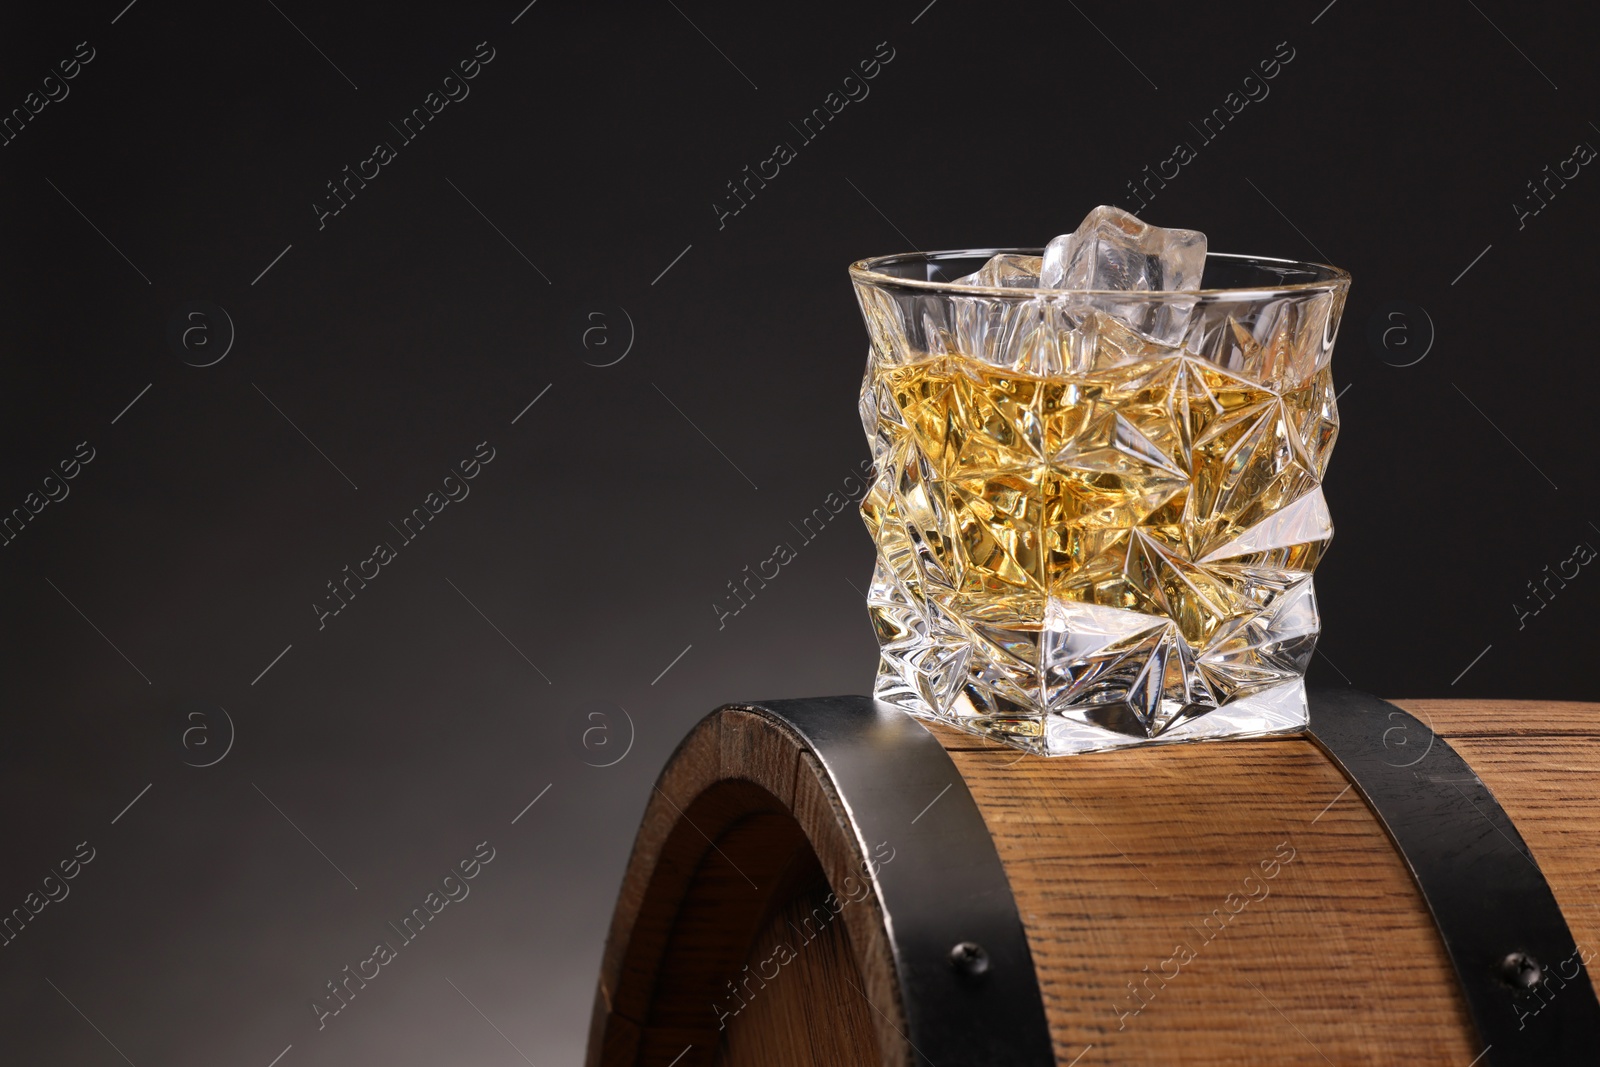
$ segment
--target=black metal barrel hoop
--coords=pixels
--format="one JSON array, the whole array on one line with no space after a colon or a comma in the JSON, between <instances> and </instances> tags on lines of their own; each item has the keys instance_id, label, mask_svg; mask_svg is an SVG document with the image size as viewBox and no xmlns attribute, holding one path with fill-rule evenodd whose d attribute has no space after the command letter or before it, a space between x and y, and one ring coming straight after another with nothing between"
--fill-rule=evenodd
<instances>
[{"instance_id":1,"label":"black metal barrel hoop","mask_svg":"<svg viewBox=\"0 0 1600 1067\"><path fill-rule=\"evenodd\" d=\"M1383 825L1416 880L1450 956L1471 1015L1486 1048L1479 1062L1492 1067L1600 1063L1600 1007L1582 958L1550 886L1509 816L1466 761L1417 717L1377 697L1354 690L1325 690L1312 693L1309 736L1340 768Z\"/></svg>"}]
</instances>

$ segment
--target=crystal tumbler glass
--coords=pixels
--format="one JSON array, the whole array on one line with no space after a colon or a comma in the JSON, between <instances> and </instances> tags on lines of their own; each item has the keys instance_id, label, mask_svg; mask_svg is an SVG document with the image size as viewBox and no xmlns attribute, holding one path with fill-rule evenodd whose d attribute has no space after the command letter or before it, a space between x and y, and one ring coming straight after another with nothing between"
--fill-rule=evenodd
<instances>
[{"instance_id":1,"label":"crystal tumbler glass","mask_svg":"<svg viewBox=\"0 0 1600 1067\"><path fill-rule=\"evenodd\" d=\"M1346 272L1324 265L1220 254L1207 256L1203 290L1103 292L953 285L1000 252L1039 256L1039 250L997 249L895 255L853 263L850 274L872 340L859 408L875 461L875 478L860 507L878 552L868 603L882 651L874 695L884 702L1032 752L1055 756L1131 745L1293 732L1308 721L1303 676L1321 629L1311 575L1333 532L1321 485L1339 426L1329 362L1349 283Z\"/></svg>"}]
</instances>

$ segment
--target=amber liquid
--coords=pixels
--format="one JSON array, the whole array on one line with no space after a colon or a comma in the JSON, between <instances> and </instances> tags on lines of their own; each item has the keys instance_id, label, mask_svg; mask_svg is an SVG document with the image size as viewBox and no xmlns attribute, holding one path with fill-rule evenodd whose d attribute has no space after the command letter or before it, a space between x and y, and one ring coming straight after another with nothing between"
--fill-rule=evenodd
<instances>
[{"instance_id":1,"label":"amber liquid","mask_svg":"<svg viewBox=\"0 0 1600 1067\"><path fill-rule=\"evenodd\" d=\"M1188 354L1170 352L1064 377L1038 378L951 355L883 370L880 385L893 401L878 427L902 462L900 484L887 493L880 484L863 502L862 511L886 560L915 552L922 566L894 565L913 597L936 597L963 616L1022 630L1042 623L1051 598L1089 603L1171 618L1189 644L1202 648L1227 621L1255 615L1292 582L1312 571L1327 539L1262 547L1245 532L1318 487L1336 433L1331 377L1326 367L1296 387L1277 391ZM886 545L883 530L909 530L908 544Z\"/></svg>"}]
</instances>

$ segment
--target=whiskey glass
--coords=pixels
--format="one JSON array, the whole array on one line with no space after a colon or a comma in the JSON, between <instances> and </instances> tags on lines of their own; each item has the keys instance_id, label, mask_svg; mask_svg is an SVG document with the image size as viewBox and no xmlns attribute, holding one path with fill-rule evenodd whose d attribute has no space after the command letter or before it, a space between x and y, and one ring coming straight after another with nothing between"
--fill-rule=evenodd
<instances>
[{"instance_id":1,"label":"whiskey glass","mask_svg":"<svg viewBox=\"0 0 1600 1067\"><path fill-rule=\"evenodd\" d=\"M878 552L867 602L881 649L874 694L880 701L1040 755L1063 755L1135 745L1294 733L1308 722L1304 676L1321 627L1311 575L1333 531L1321 485L1339 426L1329 359L1351 279L1327 265L1215 253L1208 255L1201 289L1188 291L1086 291L953 285L999 253L1038 257L1039 249L992 249L893 255L858 261L849 269L871 341L859 405L876 472L860 509Z\"/></svg>"}]
</instances>

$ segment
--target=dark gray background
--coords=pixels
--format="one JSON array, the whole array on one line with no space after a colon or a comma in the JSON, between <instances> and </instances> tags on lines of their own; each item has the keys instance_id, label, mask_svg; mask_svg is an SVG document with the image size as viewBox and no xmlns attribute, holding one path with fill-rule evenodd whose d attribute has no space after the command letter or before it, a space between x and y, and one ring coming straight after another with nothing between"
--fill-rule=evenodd
<instances>
[{"instance_id":1,"label":"dark gray background","mask_svg":"<svg viewBox=\"0 0 1600 1067\"><path fill-rule=\"evenodd\" d=\"M0 1061L132 1064L559 1064L581 1059L598 957L630 839L658 767L695 719L725 700L867 690L876 655L862 600L872 549L847 511L721 630L712 604L848 476L867 452L854 407L866 342L844 272L853 258L910 249L1042 243L1103 201L1134 205L1124 185L1187 139L1200 149L1143 216L1207 231L1213 250L1331 260L1356 277L1335 362L1344 425L1326 491L1340 532L1318 578L1326 628L1313 679L1399 696L1590 697L1597 579L1581 572L1535 616L1526 587L1600 534L1592 524L1596 177L1587 168L1518 228L1525 183L1595 142L1593 34L1558 5L1333 3L994 7L954 1L759 7L721 3L420 5L113 3L15 6L0 18L0 110L16 107L85 39L96 56L1 154L0 511L17 507L84 440L96 457L0 554L6 742L0 752L0 913L9 913L83 840L97 856L0 954ZM482 840L497 851L471 889L319 1033L310 1003ZM323 230L311 205L483 40L495 60ZM497 458L321 631L312 604L485 439ZM237 337L219 364L169 342L169 324L191 300L224 308ZM810 145L790 129L886 40L895 57ZM1190 131L1286 40L1295 57L1210 145ZM799 156L720 229L713 202L784 140Z\"/></svg>"}]
</instances>

